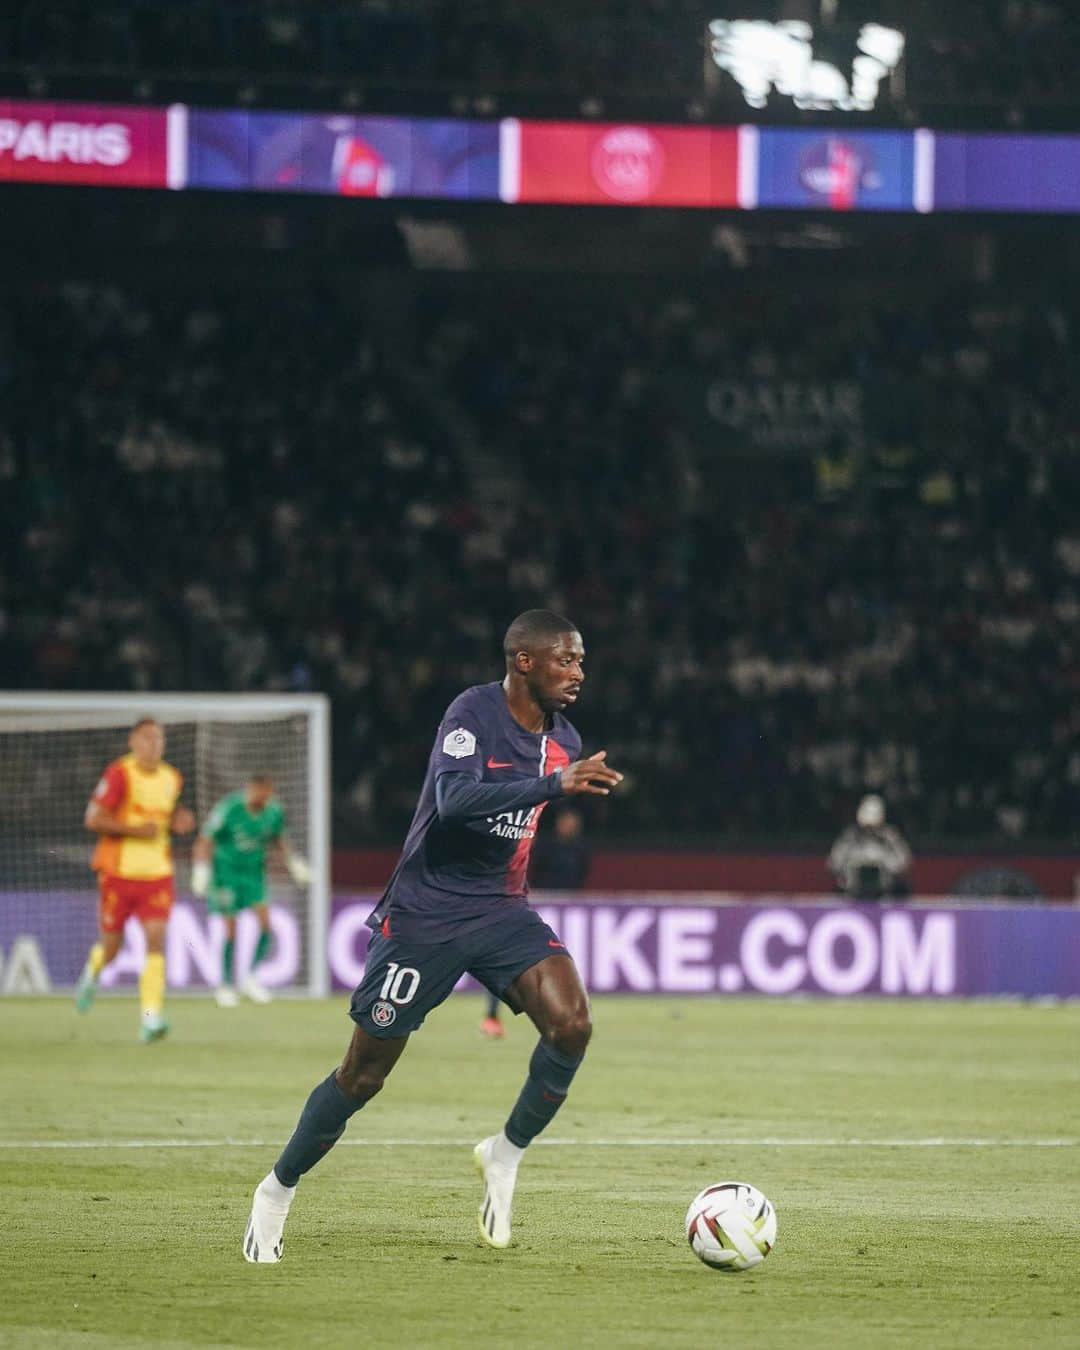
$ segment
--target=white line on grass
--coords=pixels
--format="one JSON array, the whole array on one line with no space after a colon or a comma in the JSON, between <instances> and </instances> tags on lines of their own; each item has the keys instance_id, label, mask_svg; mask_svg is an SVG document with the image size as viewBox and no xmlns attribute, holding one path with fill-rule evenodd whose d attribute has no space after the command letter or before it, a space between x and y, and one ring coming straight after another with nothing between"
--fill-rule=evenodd
<instances>
[{"instance_id":1,"label":"white line on grass","mask_svg":"<svg viewBox=\"0 0 1080 1350\"><path fill-rule=\"evenodd\" d=\"M727 1147L841 1148L1067 1148L1080 1145L1080 1138L927 1137L921 1138L875 1138L841 1137L806 1138L701 1136L693 1137L538 1139L535 1143L547 1147L684 1148ZM145 1139L0 1140L0 1150L132 1150L206 1148L270 1148L281 1144L282 1140L226 1138L183 1138ZM475 1145L475 1138L352 1137L341 1140L338 1146L369 1147L465 1147Z\"/></svg>"}]
</instances>

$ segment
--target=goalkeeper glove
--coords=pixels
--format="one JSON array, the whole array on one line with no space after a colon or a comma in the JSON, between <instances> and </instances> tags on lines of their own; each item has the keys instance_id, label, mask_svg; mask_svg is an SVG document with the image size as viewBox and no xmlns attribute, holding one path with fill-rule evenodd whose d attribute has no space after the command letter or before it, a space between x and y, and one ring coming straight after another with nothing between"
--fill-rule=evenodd
<instances>
[{"instance_id":1,"label":"goalkeeper glove","mask_svg":"<svg viewBox=\"0 0 1080 1350\"><path fill-rule=\"evenodd\" d=\"M299 887L306 887L311 882L311 870L306 860L298 854L290 854L286 860L286 866L290 876L295 885Z\"/></svg>"},{"instance_id":2,"label":"goalkeeper glove","mask_svg":"<svg viewBox=\"0 0 1080 1350\"><path fill-rule=\"evenodd\" d=\"M198 860L193 863L191 874L191 891L197 897L202 898L206 896L210 888L211 872L210 863L204 860Z\"/></svg>"}]
</instances>

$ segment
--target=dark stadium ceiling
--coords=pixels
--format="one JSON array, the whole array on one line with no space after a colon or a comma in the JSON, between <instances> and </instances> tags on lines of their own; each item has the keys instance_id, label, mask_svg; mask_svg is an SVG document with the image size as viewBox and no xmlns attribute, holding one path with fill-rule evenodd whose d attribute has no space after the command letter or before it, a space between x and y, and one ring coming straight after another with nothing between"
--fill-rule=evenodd
<instances>
[{"instance_id":1,"label":"dark stadium ceiling","mask_svg":"<svg viewBox=\"0 0 1080 1350\"><path fill-rule=\"evenodd\" d=\"M948 127L1076 127L1080 122L1080 99L1074 73L1080 64L1080 13L1061 1L934 4L927 0L743 0L731 6L698 0L661 0L629 6L608 0L526 7L517 0L404 0L382 8L353 0L191 0L116 0L97 6L55 0L10 0L0 7L0 96L153 102L183 101L210 106L293 107L484 116L585 117L685 122L749 120L808 124L834 121ZM830 84L849 82L840 103L867 104L854 96L858 62L878 60L871 111L827 111L838 99L767 94L747 102L748 81L716 64L711 23L728 20L782 21L789 37L796 27ZM902 35L903 51L861 38L870 29L894 28Z\"/></svg>"}]
</instances>

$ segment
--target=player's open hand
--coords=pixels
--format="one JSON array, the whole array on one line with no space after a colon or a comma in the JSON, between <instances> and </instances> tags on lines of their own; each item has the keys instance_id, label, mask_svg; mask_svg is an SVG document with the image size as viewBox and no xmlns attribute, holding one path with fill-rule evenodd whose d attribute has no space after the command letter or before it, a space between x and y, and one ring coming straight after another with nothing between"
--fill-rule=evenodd
<instances>
[{"instance_id":1,"label":"player's open hand","mask_svg":"<svg viewBox=\"0 0 1080 1350\"><path fill-rule=\"evenodd\" d=\"M192 811L186 806L178 806L174 812L171 823L171 828L174 833L184 835L193 831L196 826L196 818Z\"/></svg>"},{"instance_id":2,"label":"player's open hand","mask_svg":"<svg viewBox=\"0 0 1080 1350\"><path fill-rule=\"evenodd\" d=\"M132 824L123 831L131 837L142 839L152 839L156 838L159 832L159 826L149 820L138 824Z\"/></svg>"},{"instance_id":3,"label":"player's open hand","mask_svg":"<svg viewBox=\"0 0 1080 1350\"><path fill-rule=\"evenodd\" d=\"M602 750L587 758L578 760L563 769L561 776L563 792L568 795L588 794L599 795L608 795L611 789L623 780L623 775L606 764L606 751Z\"/></svg>"}]
</instances>

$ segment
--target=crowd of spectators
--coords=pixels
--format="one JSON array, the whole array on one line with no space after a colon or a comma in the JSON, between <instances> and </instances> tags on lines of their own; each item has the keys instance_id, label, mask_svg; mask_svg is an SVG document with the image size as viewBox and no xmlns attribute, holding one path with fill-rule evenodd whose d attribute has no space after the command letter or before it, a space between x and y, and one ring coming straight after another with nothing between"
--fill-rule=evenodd
<instances>
[{"instance_id":1,"label":"crowd of spectators","mask_svg":"<svg viewBox=\"0 0 1080 1350\"><path fill-rule=\"evenodd\" d=\"M121 0L91 8L64 0L19 0L8 23L10 56L24 65L62 69L87 68L154 75L239 76L251 79L312 78L393 84L394 88L453 87L465 94L523 88L594 92L599 88L664 88L687 98L700 87L706 10L693 0L653 0L645 4L606 3L587 11L564 0L539 8L514 0L332 0L313 4L274 0Z\"/></svg>"},{"instance_id":2,"label":"crowd of spectators","mask_svg":"<svg viewBox=\"0 0 1080 1350\"><path fill-rule=\"evenodd\" d=\"M1080 54L1080 30L1075 9L1054 0L1006 0L998 5L966 4L930 23L917 42L908 65L908 94L914 103L953 104L960 106L1007 104L1018 110L1031 106L1075 103L1075 83L1071 73Z\"/></svg>"},{"instance_id":3,"label":"crowd of spectators","mask_svg":"<svg viewBox=\"0 0 1080 1350\"><path fill-rule=\"evenodd\" d=\"M537 501L559 483L556 530L521 521L513 538L534 541L515 567L541 585L563 587L604 658L602 738L616 742L620 761L652 785L634 811L638 825L661 833L675 814L686 827L791 832L826 827L863 784L881 790L904 823L926 835L1074 835L1080 778L1077 702L1080 538L1071 504L1080 492L1073 317L1060 308L948 298L935 306L824 309L819 298L766 315L684 300L597 316L595 303L575 318L560 310L521 329L473 328L473 346L458 363L459 390L504 461L518 457ZM758 454L750 464L720 452L720 434L681 420L664 391L670 373L698 370L703 383L720 371L762 388L780 379L812 389L852 380L863 393L862 419L813 454Z\"/></svg>"},{"instance_id":4,"label":"crowd of spectators","mask_svg":"<svg viewBox=\"0 0 1080 1350\"><path fill-rule=\"evenodd\" d=\"M407 821L441 709L463 685L499 676L501 631L516 611L538 604L568 612L584 630L590 678L577 717L586 741L627 773L626 793L591 813L590 833L731 841L831 838L863 791L879 792L909 838L1075 839L1080 798L1080 537L1074 315L1066 305L962 295L933 303L752 306L722 295L574 297L568 283L526 304L512 292L421 299L389 341L382 315L328 289L199 295L69 285L14 297L0 309L0 683L12 688L322 690L333 696L335 805L340 839L393 838ZM719 422L707 410L718 378L734 388L800 390L840 400L845 415L833 426L795 400L779 428Z\"/></svg>"}]
</instances>

